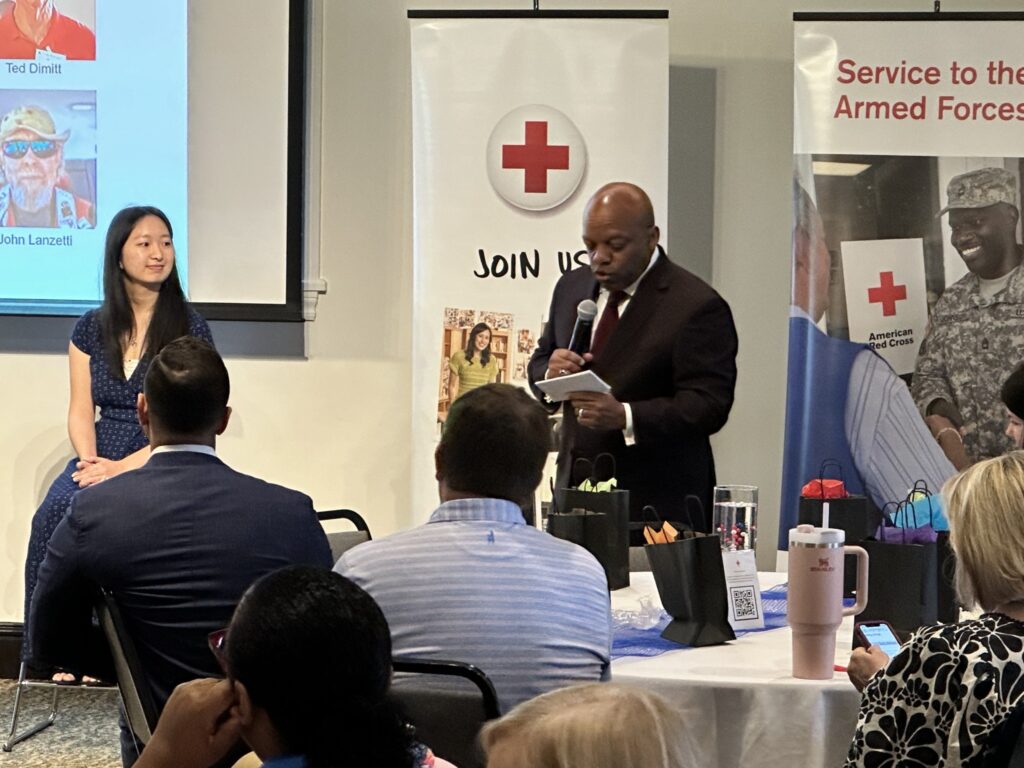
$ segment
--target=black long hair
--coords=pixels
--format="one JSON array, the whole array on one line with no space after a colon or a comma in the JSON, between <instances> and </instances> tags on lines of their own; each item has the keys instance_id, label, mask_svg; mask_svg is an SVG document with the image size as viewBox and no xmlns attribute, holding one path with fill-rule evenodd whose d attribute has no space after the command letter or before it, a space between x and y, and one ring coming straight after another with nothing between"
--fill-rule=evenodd
<instances>
[{"instance_id":1,"label":"black long hair","mask_svg":"<svg viewBox=\"0 0 1024 768\"><path fill-rule=\"evenodd\" d=\"M230 624L226 653L228 675L245 686L253 703L266 711L288 754L304 755L309 768L340 768L354 765L381 768L412 768L411 736L387 695L391 676L391 643L389 627L381 610L369 594L349 580L329 570L307 566L291 566L272 573L257 581L244 596Z\"/></svg>"},{"instance_id":2,"label":"black long hair","mask_svg":"<svg viewBox=\"0 0 1024 768\"><path fill-rule=\"evenodd\" d=\"M136 206L123 209L114 216L107 231L104 256L103 281L104 298L99 315L101 334L108 366L114 378L124 379L124 353L122 341L134 329L134 318L121 267L122 253L124 246L137 223L146 216L155 216L165 224L173 239L173 231L170 221L162 211L152 206ZM152 317L141 348L149 359L171 340L187 334L189 329L188 309L175 261L170 273L161 286Z\"/></svg>"},{"instance_id":3,"label":"black long hair","mask_svg":"<svg viewBox=\"0 0 1024 768\"><path fill-rule=\"evenodd\" d=\"M465 350L465 356L468 364L472 364L473 357L476 353L475 342L477 336L484 331L488 331L491 335L491 341L493 341L493 332L489 326L482 322L474 325L470 332ZM480 352L480 365L485 368L488 365L491 354L491 342Z\"/></svg>"}]
</instances>

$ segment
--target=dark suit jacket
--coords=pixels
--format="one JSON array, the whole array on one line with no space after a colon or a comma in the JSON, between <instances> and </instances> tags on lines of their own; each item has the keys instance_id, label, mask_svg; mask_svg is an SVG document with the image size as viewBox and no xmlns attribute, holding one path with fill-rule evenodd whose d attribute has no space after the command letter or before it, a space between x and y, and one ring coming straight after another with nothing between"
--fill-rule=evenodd
<instances>
[{"instance_id":1,"label":"dark suit jacket","mask_svg":"<svg viewBox=\"0 0 1024 768\"><path fill-rule=\"evenodd\" d=\"M566 487L573 459L580 457L592 459L600 452L611 452L616 458L619 487L630 490L631 517L639 521L642 507L651 503L664 519L686 521L683 499L688 494L696 494L705 506L705 520L696 525L710 530L711 492L716 479L709 437L725 424L733 401L736 373L737 338L730 308L707 283L670 261L663 250L658 261L642 280L598 360L593 363L593 371L612 386L613 395L632 409L635 444L627 447L621 431L597 431L578 426L573 409L566 402L559 454L559 486ZM582 300L597 297L598 285L587 266L565 273L555 287L548 322L528 367L531 386L545 376L549 357L556 348L567 348L576 319L577 304Z\"/></svg>"},{"instance_id":2,"label":"dark suit jacket","mask_svg":"<svg viewBox=\"0 0 1024 768\"><path fill-rule=\"evenodd\" d=\"M113 590L160 709L176 685L193 678L220 675L219 667L207 644L207 634L227 626L243 592L260 576L293 563L332 567L329 545L308 496L236 472L214 457L190 451L154 454L144 466L80 491L50 540L30 610L30 633L33 661L88 671L91 660L83 657L88 648L94 598L98 585Z\"/></svg>"}]
</instances>

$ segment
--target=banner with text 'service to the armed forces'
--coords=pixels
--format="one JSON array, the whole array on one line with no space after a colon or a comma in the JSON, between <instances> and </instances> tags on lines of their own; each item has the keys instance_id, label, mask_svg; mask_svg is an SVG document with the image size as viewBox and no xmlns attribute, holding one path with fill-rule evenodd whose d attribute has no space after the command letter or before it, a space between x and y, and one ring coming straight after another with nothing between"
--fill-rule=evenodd
<instances>
[{"instance_id":1,"label":"banner with text 'service to the armed forces'","mask_svg":"<svg viewBox=\"0 0 1024 768\"><path fill-rule=\"evenodd\" d=\"M794 103L793 242L786 435L779 545L784 549L788 529L796 524L800 489L814 478L843 476L848 490L865 495L875 507L903 500L916 483L935 493L954 471L950 460L961 444L969 462L1001 454L1012 447L1005 434L1006 412L998 396L1002 382L1024 358L1024 279L1020 275L1021 158L1024 154L1024 17L957 14L956 19L934 14L796 14L794 50Z\"/></svg>"}]
</instances>

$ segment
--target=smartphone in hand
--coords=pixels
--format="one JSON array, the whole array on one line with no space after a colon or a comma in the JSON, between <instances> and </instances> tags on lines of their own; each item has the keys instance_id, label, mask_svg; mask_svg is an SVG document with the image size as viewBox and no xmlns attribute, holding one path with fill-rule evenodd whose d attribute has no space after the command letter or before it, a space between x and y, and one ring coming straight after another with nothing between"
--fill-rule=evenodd
<instances>
[{"instance_id":1,"label":"smartphone in hand","mask_svg":"<svg viewBox=\"0 0 1024 768\"><path fill-rule=\"evenodd\" d=\"M859 646L866 648L875 645L879 647L891 658L899 652L901 645L891 625L884 621L870 621L856 624L855 641Z\"/></svg>"}]
</instances>

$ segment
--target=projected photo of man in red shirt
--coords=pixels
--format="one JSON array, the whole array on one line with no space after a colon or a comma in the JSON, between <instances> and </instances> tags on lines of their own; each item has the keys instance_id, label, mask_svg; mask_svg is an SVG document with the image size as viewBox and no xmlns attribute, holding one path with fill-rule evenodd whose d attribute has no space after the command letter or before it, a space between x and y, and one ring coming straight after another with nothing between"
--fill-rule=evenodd
<instances>
[{"instance_id":1,"label":"projected photo of man in red shirt","mask_svg":"<svg viewBox=\"0 0 1024 768\"><path fill-rule=\"evenodd\" d=\"M59 12L52 0L3 0L0 4L0 59L46 59L95 60L95 36L93 31L83 23Z\"/></svg>"}]
</instances>

